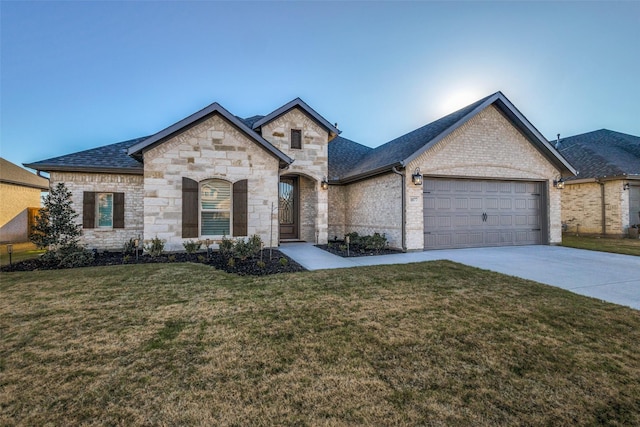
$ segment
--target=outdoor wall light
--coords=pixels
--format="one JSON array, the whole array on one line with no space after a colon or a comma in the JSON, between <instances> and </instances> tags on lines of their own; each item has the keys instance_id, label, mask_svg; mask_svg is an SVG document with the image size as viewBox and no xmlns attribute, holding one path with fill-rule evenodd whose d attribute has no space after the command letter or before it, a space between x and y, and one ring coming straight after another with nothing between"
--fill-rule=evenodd
<instances>
[{"instance_id":1,"label":"outdoor wall light","mask_svg":"<svg viewBox=\"0 0 640 427\"><path fill-rule=\"evenodd\" d=\"M413 175L412 176L412 181L414 185L418 186L422 185L423 181L423 177L422 176L419 168L416 168Z\"/></svg>"},{"instance_id":2,"label":"outdoor wall light","mask_svg":"<svg viewBox=\"0 0 640 427\"><path fill-rule=\"evenodd\" d=\"M323 190L327 190L329 186L329 184L326 177L323 177L322 181L321 182L321 187Z\"/></svg>"},{"instance_id":3,"label":"outdoor wall light","mask_svg":"<svg viewBox=\"0 0 640 427\"><path fill-rule=\"evenodd\" d=\"M630 185L629 183L625 183L623 186L623 190L628 190L630 189Z\"/></svg>"},{"instance_id":4,"label":"outdoor wall light","mask_svg":"<svg viewBox=\"0 0 640 427\"><path fill-rule=\"evenodd\" d=\"M565 188L565 182L563 178L559 178L558 180L554 180L553 182L553 186L556 188L561 190Z\"/></svg>"}]
</instances>

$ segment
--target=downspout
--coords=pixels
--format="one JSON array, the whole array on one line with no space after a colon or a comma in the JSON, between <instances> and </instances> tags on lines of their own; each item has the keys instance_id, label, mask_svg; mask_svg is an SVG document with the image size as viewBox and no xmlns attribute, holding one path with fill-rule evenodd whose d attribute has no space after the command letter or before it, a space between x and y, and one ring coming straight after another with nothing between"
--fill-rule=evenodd
<instances>
[{"instance_id":1,"label":"downspout","mask_svg":"<svg viewBox=\"0 0 640 427\"><path fill-rule=\"evenodd\" d=\"M605 197L605 184L602 180L598 180L596 181L600 184L601 192L601 211L602 231L602 235L605 236L606 234L606 218Z\"/></svg>"},{"instance_id":2,"label":"downspout","mask_svg":"<svg viewBox=\"0 0 640 427\"><path fill-rule=\"evenodd\" d=\"M398 171L396 166L392 166L392 171L397 174L401 176L401 202L402 208L401 239L402 251L405 252L407 251L406 244L406 198L405 191L406 193L405 182L406 177L404 173Z\"/></svg>"}]
</instances>

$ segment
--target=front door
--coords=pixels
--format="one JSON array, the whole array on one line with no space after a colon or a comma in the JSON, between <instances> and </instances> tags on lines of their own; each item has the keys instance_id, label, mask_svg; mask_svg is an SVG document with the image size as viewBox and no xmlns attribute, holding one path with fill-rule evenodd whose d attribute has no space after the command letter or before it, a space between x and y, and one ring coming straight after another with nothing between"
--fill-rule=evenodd
<instances>
[{"instance_id":1,"label":"front door","mask_svg":"<svg viewBox=\"0 0 640 427\"><path fill-rule=\"evenodd\" d=\"M298 181L298 177L281 177L279 187L279 218L280 240L299 239L298 228Z\"/></svg>"}]
</instances>

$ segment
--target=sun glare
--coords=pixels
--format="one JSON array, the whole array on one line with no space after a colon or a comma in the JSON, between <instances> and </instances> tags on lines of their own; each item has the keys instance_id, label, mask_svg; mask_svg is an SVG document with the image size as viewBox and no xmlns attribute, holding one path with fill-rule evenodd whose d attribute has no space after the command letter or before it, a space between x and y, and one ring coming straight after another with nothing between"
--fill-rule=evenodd
<instances>
[{"instance_id":1,"label":"sun glare","mask_svg":"<svg viewBox=\"0 0 640 427\"><path fill-rule=\"evenodd\" d=\"M448 92L442 96L442 100L439 105L439 112L443 115L449 114L478 100L487 95L480 92L479 90L466 88L467 89L459 89Z\"/></svg>"}]
</instances>

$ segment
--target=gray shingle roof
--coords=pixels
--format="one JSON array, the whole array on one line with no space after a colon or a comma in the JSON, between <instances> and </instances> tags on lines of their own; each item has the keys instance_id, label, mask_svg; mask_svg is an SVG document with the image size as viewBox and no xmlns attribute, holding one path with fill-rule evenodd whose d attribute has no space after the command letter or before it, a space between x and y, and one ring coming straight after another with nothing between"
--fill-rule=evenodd
<instances>
[{"instance_id":1,"label":"gray shingle roof","mask_svg":"<svg viewBox=\"0 0 640 427\"><path fill-rule=\"evenodd\" d=\"M252 128L253 128L254 123L260 120L265 117L262 115L256 115L251 117L245 118L244 119L240 117L236 116L239 120L243 122L247 127Z\"/></svg>"},{"instance_id":2,"label":"gray shingle roof","mask_svg":"<svg viewBox=\"0 0 640 427\"><path fill-rule=\"evenodd\" d=\"M579 175L573 179L613 177L620 177L626 175L640 175L640 137L617 132L605 129L595 131L560 139L559 152L579 171Z\"/></svg>"},{"instance_id":3,"label":"gray shingle roof","mask_svg":"<svg viewBox=\"0 0 640 427\"><path fill-rule=\"evenodd\" d=\"M328 149L328 180L334 181L345 175L369 153L373 151L373 149L355 142L346 138L338 136L329 142Z\"/></svg>"},{"instance_id":4,"label":"gray shingle roof","mask_svg":"<svg viewBox=\"0 0 640 427\"><path fill-rule=\"evenodd\" d=\"M49 190L49 181L45 178L36 175L10 162L3 158L0 158L0 182L16 185L34 188L44 190Z\"/></svg>"},{"instance_id":5,"label":"gray shingle roof","mask_svg":"<svg viewBox=\"0 0 640 427\"><path fill-rule=\"evenodd\" d=\"M122 173L143 174L143 167L142 163L127 155L127 149L132 146L143 141L149 137L143 137L78 152L65 155L27 164L25 166L33 169L45 171L78 171L95 172Z\"/></svg>"},{"instance_id":6,"label":"gray shingle roof","mask_svg":"<svg viewBox=\"0 0 640 427\"><path fill-rule=\"evenodd\" d=\"M310 117L329 132L330 137L339 135L342 132L339 130L298 97L263 117L253 122L252 127L253 129L257 129L263 125L271 121L284 114L290 110L297 107L304 111Z\"/></svg>"}]
</instances>

